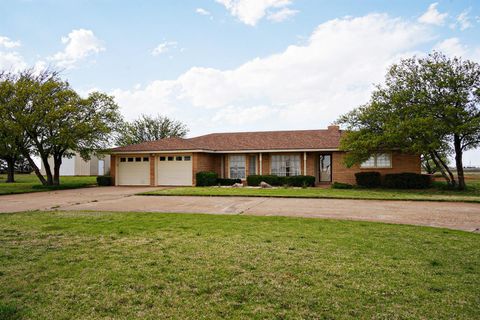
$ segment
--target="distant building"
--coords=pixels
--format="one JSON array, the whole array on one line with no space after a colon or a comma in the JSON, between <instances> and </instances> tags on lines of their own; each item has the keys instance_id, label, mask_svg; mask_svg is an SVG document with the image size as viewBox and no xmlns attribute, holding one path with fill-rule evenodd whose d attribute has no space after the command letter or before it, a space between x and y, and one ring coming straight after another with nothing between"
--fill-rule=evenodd
<instances>
[{"instance_id":1,"label":"distant building","mask_svg":"<svg viewBox=\"0 0 480 320\"><path fill-rule=\"evenodd\" d=\"M87 161L83 160L78 153L71 157L72 158L64 157L62 159L62 164L60 168L60 176L93 176L109 174L110 170L110 156L106 155L102 158L97 157L92 155L91 159ZM53 174L53 159L49 157L49 163ZM45 169L43 163L41 165L41 173L46 175Z\"/></svg>"}]
</instances>

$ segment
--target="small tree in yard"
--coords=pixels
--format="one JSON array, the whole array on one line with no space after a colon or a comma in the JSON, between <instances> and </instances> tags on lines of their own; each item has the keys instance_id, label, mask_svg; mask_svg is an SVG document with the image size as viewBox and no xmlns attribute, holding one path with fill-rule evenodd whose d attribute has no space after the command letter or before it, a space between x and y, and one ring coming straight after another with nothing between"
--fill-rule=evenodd
<instances>
[{"instance_id":1,"label":"small tree in yard","mask_svg":"<svg viewBox=\"0 0 480 320\"><path fill-rule=\"evenodd\" d=\"M429 159L450 185L462 189L466 188L463 170L463 153L480 145L480 65L471 61L465 61L459 58L449 58L439 53L434 53L425 58L415 58L405 59L391 67L386 75L385 84L376 88L369 103L342 116L337 122L346 126L349 131L342 139L341 145L343 149L349 151L346 158L347 165L361 162L367 159L371 154L391 149L420 154ZM445 160L447 155L454 155L458 181Z\"/></svg>"},{"instance_id":2,"label":"small tree in yard","mask_svg":"<svg viewBox=\"0 0 480 320\"><path fill-rule=\"evenodd\" d=\"M70 156L75 152L79 152L82 157L87 160L91 154L107 147L109 142L111 133L120 119L118 108L112 97L96 92L92 93L86 99L82 98L69 86L68 82L62 81L56 72L46 71L36 74L31 70L27 70L13 77L14 81L15 96L11 103L0 106L3 117L15 133L26 138L18 146L21 153L27 160L43 185L58 185L60 181L59 174L63 156ZM39 155L45 168L46 178L42 176L39 169L33 160L32 155ZM53 169L49 164L48 160L51 156L53 160Z\"/></svg>"},{"instance_id":3,"label":"small tree in yard","mask_svg":"<svg viewBox=\"0 0 480 320\"><path fill-rule=\"evenodd\" d=\"M188 132L186 125L178 121L159 115L154 117L143 115L140 118L131 122L123 122L118 128L115 141L117 146L123 146L127 145L173 137L185 137Z\"/></svg>"}]
</instances>

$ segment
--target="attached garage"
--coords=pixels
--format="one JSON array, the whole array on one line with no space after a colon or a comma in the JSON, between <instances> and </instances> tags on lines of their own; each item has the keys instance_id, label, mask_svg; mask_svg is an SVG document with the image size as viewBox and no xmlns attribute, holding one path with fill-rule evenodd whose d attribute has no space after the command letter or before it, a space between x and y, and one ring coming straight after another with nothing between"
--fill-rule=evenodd
<instances>
[{"instance_id":1,"label":"attached garage","mask_svg":"<svg viewBox=\"0 0 480 320\"><path fill-rule=\"evenodd\" d=\"M118 185L150 185L150 160L148 156L119 156L118 171Z\"/></svg>"},{"instance_id":2,"label":"attached garage","mask_svg":"<svg viewBox=\"0 0 480 320\"><path fill-rule=\"evenodd\" d=\"M164 156L159 156L157 162L157 185L174 186L192 186L192 155L166 155Z\"/></svg>"}]
</instances>

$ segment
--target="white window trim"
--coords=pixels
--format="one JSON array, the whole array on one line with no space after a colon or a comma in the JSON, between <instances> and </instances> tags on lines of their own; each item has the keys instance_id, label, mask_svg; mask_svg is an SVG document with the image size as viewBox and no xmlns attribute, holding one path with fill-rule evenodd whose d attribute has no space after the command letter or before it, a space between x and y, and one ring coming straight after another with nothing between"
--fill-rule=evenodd
<instances>
[{"instance_id":1,"label":"white window trim","mask_svg":"<svg viewBox=\"0 0 480 320\"><path fill-rule=\"evenodd\" d=\"M372 155L372 156L360 165L360 168L363 169L391 169L393 166L393 158L391 153L386 152L384 153L380 153ZM381 155L388 155L390 159L390 163L389 166L378 166L377 163L377 157ZM365 162L371 160L369 159L373 158L374 164L373 166L364 166L364 164Z\"/></svg>"},{"instance_id":2,"label":"white window trim","mask_svg":"<svg viewBox=\"0 0 480 320\"><path fill-rule=\"evenodd\" d=\"M281 175L282 172L273 173L274 161L274 157L278 156L281 157L281 156L286 157L298 157L298 174L291 174L288 176L293 176L302 175L301 169L301 156L296 154L288 154L284 155L278 154L280 155L271 155L270 160L270 174L280 176L286 176L286 172L285 171L285 175Z\"/></svg>"},{"instance_id":3,"label":"white window trim","mask_svg":"<svg viewBox=\"0 0 480 320\"><path fill-rule=\"evenodd\" d=\"M231 162L232 157L243 157L244 165L243 174L243 178L238 178L244 180L246 179L246 169L247 171L246 164L247 164L246 157L245 155L230 155L228 158L228 177L231 178L232 178L231 173L231 166L232 160ZM236 177L235 179L237 179Z\"/></svg>"}]
</instances>

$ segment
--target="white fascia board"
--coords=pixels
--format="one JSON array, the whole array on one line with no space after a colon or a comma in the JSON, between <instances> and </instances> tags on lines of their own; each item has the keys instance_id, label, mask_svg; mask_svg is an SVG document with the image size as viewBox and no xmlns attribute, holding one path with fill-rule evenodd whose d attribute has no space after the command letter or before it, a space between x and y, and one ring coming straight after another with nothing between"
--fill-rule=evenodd
<instances>
[{"instance_id":1,"label":"white fascia board","mask_svg":"<svg viewBox=\"0 0 480 320\"><path fill-rule=\"evenodd\" d=\"M115 155L119 154L121 155L126 154L124 155L131 154L164 154L187 153L193 153L197 152L210 153L215 153L222 154L227 153L231 154L246 153L280 153L303 152L324 152L341 151L337 147L332 149L275 149L269 150L271 149L253 150L240 150L222 151L204 150L198 149L200 150L182 150L148 151L116 151L109 153Z\"/></svg>"}]
</instances>

